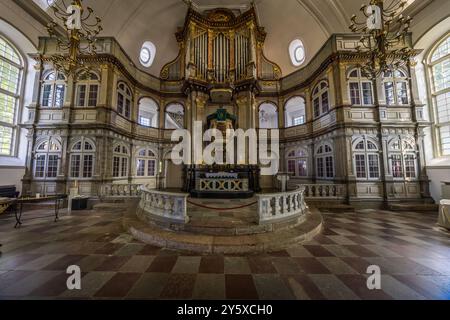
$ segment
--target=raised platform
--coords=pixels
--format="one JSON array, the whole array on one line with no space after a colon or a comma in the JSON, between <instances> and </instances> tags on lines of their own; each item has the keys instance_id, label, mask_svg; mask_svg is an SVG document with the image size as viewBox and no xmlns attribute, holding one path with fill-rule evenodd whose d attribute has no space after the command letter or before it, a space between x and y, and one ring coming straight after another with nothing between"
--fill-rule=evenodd
<instances>
[{"instance_id":1,"label":"raised platform","mask_svg":"<svg viewBox=\"0 0 450 320\"><path fill-rule=\"evenodd\" d=\"M132 203L123 218L123 225L135 238L145 243L172 249L183 250L194 252L223 254L244 253L258 253L283 249L294 244L298 244L311 239L321 231L323 222L320 213L317 211L307 214L301 219L262 225L257 225L254 216L256 211L251 207L230 212L221 212L189 206L190 222L184 226L176 225L165 225L141 220L136 213L138 209L137 203ZM211 207L216 204L210 203ZM226 203L232 206L234 204Z\"/></svg>"}]
</instances>

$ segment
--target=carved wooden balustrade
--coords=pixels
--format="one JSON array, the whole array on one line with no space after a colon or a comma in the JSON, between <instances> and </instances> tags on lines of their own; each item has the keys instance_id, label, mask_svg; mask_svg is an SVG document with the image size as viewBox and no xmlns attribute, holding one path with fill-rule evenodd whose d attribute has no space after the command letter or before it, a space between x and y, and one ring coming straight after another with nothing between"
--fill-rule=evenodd
<instances>
[{"instance_id":1,"label":"carved wooden balustrade","mask_svg":"<svg viewBox=\"0 0 450 320\"><path fill-rule=\"evenodd\" d=\"M346 185L322 184L305 184L307 185L302 185L305 189L305 198L309 200L332 199L344 199L346 195Z\"/></svg>"},{"instance_id":2,"label":"carved wooden balustrade","mask_svg":"<svg viewBox=\"0 0 450 320\"><path fill-rule=\"evenodd\" d=\"M101 188L101 198L116 197L132 197L130 198L140 197L142 184L115 184L109 183L111 184L103 184Z\"/></svg>"},{"instance_id":3,"label":"carved wooden balustrade","mask_svg":"<svg viewBox=\"0 0 450 320\"><path fill-rule=\"evenodd\" d=\"M187 197L190 195L186 193L173 193L165 191L151 190L141 186L141 200L139 205L145 215L151 216L155 216L159 218L167 219L170 222L187 223L189 222L189 218L187 214Z\"/></svg>"},{"instance_id":4,"label":"carved wooden balustrade","mask_svg":"<svg viewBox=\"0 0 450 320\"><path fill-rule=\"evenodd\" d=\"M282 193L264 194L257 195L258 203L258 207L259 223L269 223L288 218L293 218L297 216L299 217L307 213L308 207L306 204L304 194L305 188L302 186L298 186L298 188L294 191Z\"/></svg>"}]
</instances>

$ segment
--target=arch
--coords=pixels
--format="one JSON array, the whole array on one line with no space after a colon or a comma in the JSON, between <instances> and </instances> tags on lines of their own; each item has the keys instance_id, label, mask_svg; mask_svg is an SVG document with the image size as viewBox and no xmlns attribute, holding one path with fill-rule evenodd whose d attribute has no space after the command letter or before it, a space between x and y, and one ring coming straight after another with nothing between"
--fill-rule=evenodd
<instances>
[{"instance_id":1,"label":"arch","mask_svg":"<svg viewBox=\"0 0 450 320\"><path fill-rule=\"evenodd\" d=\"M185 108L183 104L175 102L176 103L173 102L166 105L165 110L165 128L168 129L180 129L184 128L185 124Z\"/></svg>"},{"instance_id":2,"label":"arch","mask_svg":"<svg viewBox=\"0 0 450 320\"><path fill-rule=\"evenodd\" d=\"M285 125L287 128L299 125L302 125L306 123L306 102L304 96L294 96L289 99L285 104Z\"/></svg>"},{"instance_id":3,"label":"arch","mask_svg":"<svg viewBox=\"0 0 450 320\"><path fill-rule=\"evenodd\" d=\"M259 128L264 129L274 129L278 128L278 108L276 104L272 102L268 101L260 104L258 109L259 111Z\"/></svg>"},{"instance_id":4,"label":"arch","mask_svg":"<svg viewBox=\"0 0 450 320\"><path fill-rule=\"evenodd\" d=\"M352 67L348 69L347 74L348 90L350 99L352 105L357 106L373 106L374 102L373 89L373 84L371 80L367 76L363 74L360 68Z\"/></svg>"},{"instance_id":5,"label":"arch","mask_svg":"<svg viewBox=\"0 0 450 320\"><path fill-rule=\"evenodd\" d=\"M157 157L157 152L155 152L153 148L149 147L144 147L142 148L138 148L136 159L136 173L135 173L137 177L155 177L157 173L158 164Z\"/></svg>"},{"instance_id":6,"label":"arch","mask_svg":"<svg viewBox=\"0 0 450 320\"><path fill-rule=\"evenodd\" d=\"M138 123L143 126L157 128L159 127L159 107L157 103L153 98L148 97L144 97L139 100L138 109Z\"/></svg>"}]
</instances>

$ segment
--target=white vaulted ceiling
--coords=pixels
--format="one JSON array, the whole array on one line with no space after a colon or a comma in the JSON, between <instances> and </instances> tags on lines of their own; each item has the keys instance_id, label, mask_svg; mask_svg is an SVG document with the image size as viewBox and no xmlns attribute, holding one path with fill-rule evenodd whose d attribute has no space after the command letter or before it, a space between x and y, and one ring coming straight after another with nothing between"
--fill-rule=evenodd
<instances>
[{"instance_id":1,"label":"white vaulted ceiling","mask_svg":"<svg viewBox=\"0 0 450 320\"><path fill-rule=\"evenodd\" d=\"M102 18L104 30L101 36L114 36L139 68L158 76L163 65L175 58L178 52L178 46L174 35L178 27L183 26L187 8L186 4L181 0L83 0L85 4L92 7L97 15ZM265 53L268 58L280 65L284 76L298 70L291 63L289 55L289 45L291 41L297 38L302 40L306 49L306 64L314 56L329 37L334 33L344 33L348 32L349 19L353 13L358 13L362 2L369 2L364 0L255 0L260 25L267 31L267 39L265 45ZM194 2L201 9L206 9L220 7L243 9L251 4L252 0L195 0ZM139 53L144 41L152 41L156 47L156 57L152 66L146 69L139 64ZM35 0L35 2L45 2L45 0Z\"/></svg>"}]
</instances>

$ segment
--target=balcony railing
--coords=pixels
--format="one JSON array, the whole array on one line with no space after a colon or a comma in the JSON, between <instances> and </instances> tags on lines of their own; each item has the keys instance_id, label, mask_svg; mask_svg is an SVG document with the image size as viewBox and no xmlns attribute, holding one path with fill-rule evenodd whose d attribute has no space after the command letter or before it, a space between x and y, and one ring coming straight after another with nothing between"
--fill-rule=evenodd
<instances>
[{"instance_id":1,"label":"balcony railing","mask_svg":"<svg viewBox=\"0 0 450 320\"><path fill-rule=\"evenodd\" d=\"M337 185L331 184L305 184L307 185L302 185L305 189L305 198L308 200L313 200L326 199L337 200L344 199L346 195L346 185L341 184Z\"/></svg>"},{"instance_id":2,"label":"balcony railing","mask_svg":"<svg viewBox=\"0 0 450 320\"><path fill-rule=\"evenodd\" d=\"M184 193L173 193L165 191L150 190L145 187L141 187L141 200L139 205L145 215L151 220L153 215L157 218L162 218L166 220L181 223L189 223L189 218L187 214L187 199L190 194Z\"/></svg>"},{"instance_id":3,"label":"balcony railing","mask_svg":"<svg viewBox=\"0 0 450 320\"><path fill-rule=\"evenodd\" d=\"M103 184L101 188L101 198L116 197L130 197L134 198L136 197L140 197L142 184L114 184L111 183L107 184Z\"/></svg>"},{"instance_id":4,"label":"balcony railing","mask_svg":"<svg viewBox=\"0 0 450 320\"><path fill-rule=\"evenodd\" d=\"M305 201L304 195L305 187L300 186L294 191L284 193L264 194L257 195L258 203L258 209L259 223L270 223L289 218L299 217L307 213L308 207Z\"/></svg>"}]
</instances>

